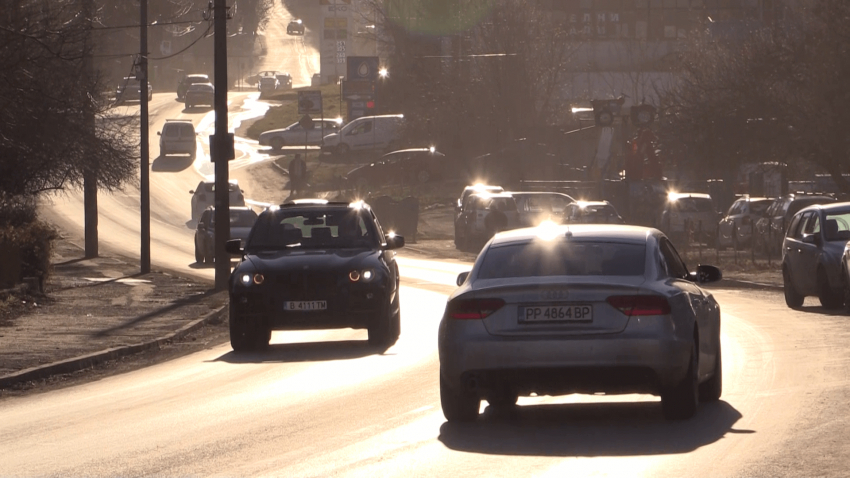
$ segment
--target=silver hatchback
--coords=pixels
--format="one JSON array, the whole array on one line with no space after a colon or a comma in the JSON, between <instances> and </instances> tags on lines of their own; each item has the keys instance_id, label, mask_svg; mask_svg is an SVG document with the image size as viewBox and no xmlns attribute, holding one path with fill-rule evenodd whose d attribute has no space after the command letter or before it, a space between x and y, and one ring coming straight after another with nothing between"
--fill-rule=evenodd
<instances>
[{"instance_id":1,"label":"silver hatchback","mask_svg":"<svg viewBox=\"0 0 850 478\"><path fill-rule=\"evenodd\" d=\"M717 401L721 395L720 308L713 296L700 285L722 279L717 267L702 265L691 273L668 238L657 229L623 225L548 225L499 233L481 251L471 271L458 275L459 288L450 295L439 329L440 390L443 413L448 421L466 421L476 419L482 398L494 406L514 406L519 396L582 393L646 393L660 395L663 414L667 419L685 419L696 413L698 401Z\"/></svg>"}]
</instances>

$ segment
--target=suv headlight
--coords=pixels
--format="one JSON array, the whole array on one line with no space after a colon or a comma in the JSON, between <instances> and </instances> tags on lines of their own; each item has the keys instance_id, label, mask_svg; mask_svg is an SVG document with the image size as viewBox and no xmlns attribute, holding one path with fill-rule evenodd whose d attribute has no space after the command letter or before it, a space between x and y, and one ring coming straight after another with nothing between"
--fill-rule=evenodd
<instances>
[{"instance_id":1,"label":"suv headlight","mask_svg":"<svg viewBox=\"0 0 850 478\"><path fill-rule=\"evenodd\" d=\"M259 273L250 274L246 273L240 276L240 281L242 285L246 286L250 286L251 284L260 285L264 282L265 278L264 278L263 274Z\"/></svg>"},{"instance_id":2,"label":"suv headlight","mask_svg":"<svg viewBox=\"0 0 850 478\"><path fill-rule=\"evenodd\" d=\"M373 269L365 269L363 270L352 270L349 274L349 280L352 282L362 282L366 283L370 282L374 280L377 274Z\"/></svg>"}]
</instances>

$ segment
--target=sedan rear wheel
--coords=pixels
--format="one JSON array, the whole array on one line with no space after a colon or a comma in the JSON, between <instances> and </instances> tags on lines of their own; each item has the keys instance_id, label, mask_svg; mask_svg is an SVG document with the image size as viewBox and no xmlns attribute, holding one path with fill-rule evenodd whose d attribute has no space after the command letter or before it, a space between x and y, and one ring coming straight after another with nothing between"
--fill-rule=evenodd
<instances>
[{"instance_id":1,"label":"sedan rear wheel","mask_svg":"<svg viewBox=\"0 0 850 478\"><path fill-rule=\"evenodd\" d=\"M662 411L665 418L669 420L681 420L690 418L694 416L698 407L699 397L698 370L697 352L695 345L692 345L688 369L686 375L679 384L670 390L662 393L661 399Z\"/></svg>"},{"instance_id":2,"label":"sedan rear wheel","mask_svg":"<svg viewBox=\"0 0 850 478\"><path fill-rule=\"evenodd\" d=\"M279 137L275 137L270 141L271 147L275 150L279 150L283 148L285 144L284 140L283 139Z\"/></svg>"},{"instance_id":3,"label":"sedan rear wheel","mask_svg":"<svg viewBox=\"0 0 850 478\"><path fill-rule=\"evenodd\" d=\"M442 410L445 418L450 422L469 422L475 420L479 414L480 398L470 392L454 390L447 383L440 371L440 398Z\"/></svg>"},{"instance_id":4,"label":"sedan rear wheel","mask_svg":"<svg viewBox=\"0 0 850 478\"><path fill-rule=\"evenodd\" d=\"M783 288L786 305L790 308L796 308L801 307L804 301L804 296L803 296L797 292L792 282L787 268L783 267Z\"/></svg>"},{"instance_id":5,"label":"sedan rear wheel","mask_svg":"<svg viewBox=\"0 0 850 478\"><path fill-rule=\"evenodd\" d=\"M720 346L718 341L717 355L715 361L715 367L713 376L707 381L699 385L699 400L702 402L710 402L717 401L720 399L722 392L722 359Z\"/></svg>"},{"instance_id":6,"label":"sedan rear wheel","mask_svg":"<svg viewBox=\"0 0 850 478\"><path fill-rule=\"evenodd\" d=\"M843 304L843 292L839 293L831 288L825 271L822 267L818 272L819 298L820 302L823 307L829 309L835 309L840 308Z\"/></svg>"}]
</instances>

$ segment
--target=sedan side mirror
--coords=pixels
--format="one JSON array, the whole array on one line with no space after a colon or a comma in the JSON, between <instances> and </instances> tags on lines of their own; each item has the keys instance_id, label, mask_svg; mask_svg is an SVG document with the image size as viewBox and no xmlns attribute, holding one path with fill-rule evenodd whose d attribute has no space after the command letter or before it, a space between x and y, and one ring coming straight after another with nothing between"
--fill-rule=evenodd
<instances>
[{"instance_id":1,"label":"sedan side mirror","mask_svg":"<svg viewBox=\"0 0 850 478\"><path fill-rule=\"evenodd\" d=\"M466 272L462 272L457 276L456 283L459 287L460 286L465 282L468 277L470 273L470 271L464 271Z\"/></svg>"},{"instance_id":2,"label":"sedan side mirror","mask_svg":"<svg viewBox=\"0 0 850 478\"><path fill-rule=\"evenodd\" d=\"M400 248L405 245L405 241L403 236L397 235L391 235L387 237L387 244L384 250L391 250Z\"/></svg>"},{"instance_id":3,"label":"sedan side mirror","mask_svg":"<svg viewBox=\"0 0 850 478\"><path fill-rule=\"evenodd\" d=\"M161 136L161 132L159 130L157 133L158 136Z\"/></svg>"},{"instance_id":4,"label":"sedan side mirror","mask_svg":"<svg viewBox=\"0 0 850 478\"><path fill-rule=\"evenodd\" d=\"M720 269L714 266L708 265L698 265L696 271L689 274L689 279L693 282L701 284L715 282L722 280L722 273Z\"/></svg>"},{"instance_id":5,"label":"sedan side mirror","mask_svg":"<svg viewBox=\"0 0 850 478\"><path fill-rule=\"evenodd\" d=\"M225 249L229 254L236 255L241 255L245 252L241 247L241 239L230 239L225 244Z\"/></svg>"}]
</instances>

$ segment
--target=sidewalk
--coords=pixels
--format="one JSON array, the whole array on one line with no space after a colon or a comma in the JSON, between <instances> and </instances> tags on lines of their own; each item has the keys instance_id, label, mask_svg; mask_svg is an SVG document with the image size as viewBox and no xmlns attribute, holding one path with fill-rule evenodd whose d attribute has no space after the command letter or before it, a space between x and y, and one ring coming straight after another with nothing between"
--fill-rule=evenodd
<instances>
[{"instance_id":1,"label":"sidewalk","mask_svg":"<svg viewBox=\"0 0 850 478\"><path fill-rule=\"evenodd\" d=\"M139 265L118 257L107 255L92 259L83 259L83 248L65 240L58 240L55 245L53 270L45 286L46 295L13 305L24 308L24 313L10 320L0 318L0 390L18 383L42 379L52 375L74 372L109 360L160 347L189 333L207 323L226 322L226 292L213 293L209 284L160 271L138 274Z\"/></svg>"}]
</instances>

